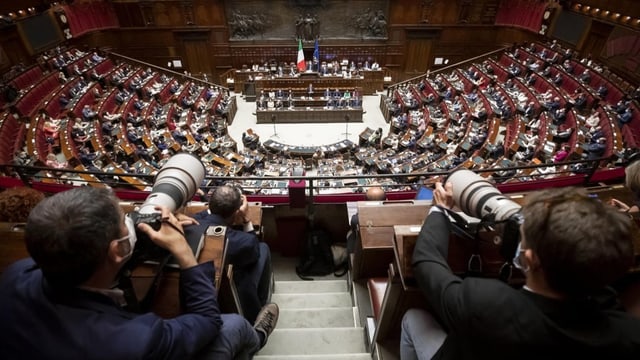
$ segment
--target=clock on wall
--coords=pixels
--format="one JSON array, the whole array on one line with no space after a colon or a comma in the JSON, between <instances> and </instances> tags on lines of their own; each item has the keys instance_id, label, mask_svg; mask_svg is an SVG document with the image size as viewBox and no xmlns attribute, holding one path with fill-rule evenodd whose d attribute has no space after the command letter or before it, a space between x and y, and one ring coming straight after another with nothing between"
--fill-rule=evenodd
<instances>
[{"instance_id":1,"label":"clock on wall","mask_svg":"<svg viewBox=\"0 0 640 360\"><path fill-rule=\"evenodd\" d=\"M550 9L546 9L543 14L543 18L544 20L548 20L549 19L551 15L551 11Z\"/></svg>"},{"instance_id":2,"label":"clock on wall","mask_svg":"<svg viewBox=\"0 0 640 360\"><path fill-rule=\"evenodd\" d=\"M59 16L59 21L60 19L61 23L66 24L67 22L67 18L65 14L64 13L60 13Z\"/></svg>"}]
</instances>

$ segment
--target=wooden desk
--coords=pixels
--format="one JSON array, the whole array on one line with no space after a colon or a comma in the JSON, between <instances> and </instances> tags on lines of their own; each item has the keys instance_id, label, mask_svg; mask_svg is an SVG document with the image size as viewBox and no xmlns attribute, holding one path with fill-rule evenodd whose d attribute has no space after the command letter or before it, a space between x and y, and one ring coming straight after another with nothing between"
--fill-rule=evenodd
<instances>
[{"instance_id":1,"label":"wooden desk","mask_svg":"<svg viewBox=\"0 0 640 360\"><path fill-rule=\"evenodd\" d=\"M394 253L393 226L400 224L407 225L422 224L431 205L431 201L419 200L412 201L362 201L357 203L359 226L352 266L354 279L369 277L384 276L388 269L389 263L394 262Z\"/></svg>"},{"instance_id":2,"label":"wooden desk","mask_svg":"<svg viewBox=\"0 0 640 360\"><path fill-rule=\"evenodd\" d=\"M277 154L283 152L293 157L301 157L305 158L310 157L314 154L317 149L321 149L327 157L332 156L338 153L343 153L348 151L353 148L354 144L349 140L343 140L337 143L319 146L306 146L288 145L269 139L263 143L264 148L272 153Z\"/></svg>"},{"instance_id":3,"label":"wooden desk","mask_svg":"<svg viewBox=\"0 0 640 360\"><path fill-rule=\"evenodd\" d=\"M349 118L348 122L362 122L363 108L339 108L327 109L320 107L313 108L308 107L306 108L298 108L278 110L256 110L257 124L272 123L309 123L346 122L346 117Z\"/></svg>"},{"instance_id":4,"label":"wooden desk","mask_svg":"<svg viewBox=\"0 0 640 360\"><path fill-rule=\"evenodd\" d=\"M284 76L280 77L272 76L267 76L255 79L255 88L256 94L260 94L263 89L299 89L304 92L312 84L316 93L322 93L326 88L335 89L362 89L362 95L373 95L378 91L384 90L384 72L381 70L369 70L367 71L361 71L361 76L344 77L342 76L322 76L318 73L304 73L299 76ZM246 74L246 78L252 72L236 72L236 85L241 76Z\"/></svg>"},{"instance_id":5,"label":"wooden desk","mask_svg":"<svg viewBox=\"0 0 640 360\"><path fill-rule=\"evenodd\" d=\"M383 226L377 227L361 227L359 231L360 236L356 236L356 245L354 251L354 257L352 266L353 278L358 279L380 276L388 267L388 265L394 261L393 251L393 239L394 231L393 227Z\"/></svg>"}]
</instances>

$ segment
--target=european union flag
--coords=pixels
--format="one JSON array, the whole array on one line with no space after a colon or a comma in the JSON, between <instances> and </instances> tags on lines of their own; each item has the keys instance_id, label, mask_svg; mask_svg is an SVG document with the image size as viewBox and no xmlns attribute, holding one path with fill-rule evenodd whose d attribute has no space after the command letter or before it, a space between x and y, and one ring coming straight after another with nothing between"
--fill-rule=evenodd
<instances>
[{"instance_id":1,"label":"european union flag","mask_svg":"<svg viewBox=\"0 0 640 360\"><path fill-rule=\"evenodd\" d=\"M316 71L319 70L319 45L318 40L316 37L314 50L313 57L313 63Z\"/></svg>"}]
</instances>

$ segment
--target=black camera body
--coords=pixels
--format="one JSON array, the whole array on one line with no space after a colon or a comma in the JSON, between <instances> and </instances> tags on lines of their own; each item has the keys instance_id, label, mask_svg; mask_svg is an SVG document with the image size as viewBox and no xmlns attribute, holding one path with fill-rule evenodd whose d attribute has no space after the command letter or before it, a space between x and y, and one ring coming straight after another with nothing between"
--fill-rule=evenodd
<instances>
[{"instance_id":1,"label":"black camera body","mask_svg":"<svg viewBox=\"0 0 640 360\"><path fill-rule=\"evenodd\" d=\"M147 235L146 233L138 229L138 225L143 223L149 225L153 230L159 231L162 225L162 218L161 213L157 212L149 213L140 213L137 209L127 214L133 221L136 229L136 235L137 241L132 258L136 259L138 261L154 261L158 262L169 254L167 251L155 245Z\"/></svg>"}]
</instances>

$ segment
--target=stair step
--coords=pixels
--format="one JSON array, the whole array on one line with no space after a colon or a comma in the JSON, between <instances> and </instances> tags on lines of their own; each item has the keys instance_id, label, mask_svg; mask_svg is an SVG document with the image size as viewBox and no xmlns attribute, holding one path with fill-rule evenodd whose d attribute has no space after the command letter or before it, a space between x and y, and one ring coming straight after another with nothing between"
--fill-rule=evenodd
<instances>
[{"instance_id":1,"label":"stair step","mask_svg":"<svg viewBox=\"0 0 640 360\"><path fill-rule=\"evenodd\" d=\"M364 342L364 332L363 328L325 328L319 329L315 328L309 329L282 329L276 328L270 336L265 347L261 349L258 355L309 355L332 354L349 354L366 353Z\"/></svg>"},{"instance_id":2,"label":"stair step","mask_svg":"<svg viewBox=\"0 0 640 360\"><path fill-rule=\"evenodd\" d=\"M361 360L371 360L372 358L371 354L367 353L357 353L353 354L333 354L311 355L258 355L253 357L254 360L289 360L287 359L296 360Z\"/></svg>"},{"instance_id":3,"label":"stair step","mask_svg":"<svg viewBox=\"0 0 640 360\"><path fill-rule=\"evenodd\" d=\"M331 293L303 294L287 294L273 293L271 301L277 304L282 309L320 308L352 307L352 302L350 294L346 292L335 292Z\"/></svg>"},{"instance_id":4,"label":"stair step","mask_svg":"<svg viewBox=\"0 0 640 360\"><path fill-rule=\"evenodd\" d=\"M348 286L346 280L322 280L318 281L276 281L275 289L275 293L313 293L336 292L344 292L348 291Z\"/></svg>"},{"instance_id":5,"label":"stair step","mask_svg":"<svg viewBox=\"0 0 640 360\"><path fill-rule=\"evenodd\" d=\"M353 307L343 307L341 308L318 308L296 309L281 309L279 315L277 326L278 329L295 328L313 328L336 327L355 327L355 319Z\"/></svg>"}]
</instances>

